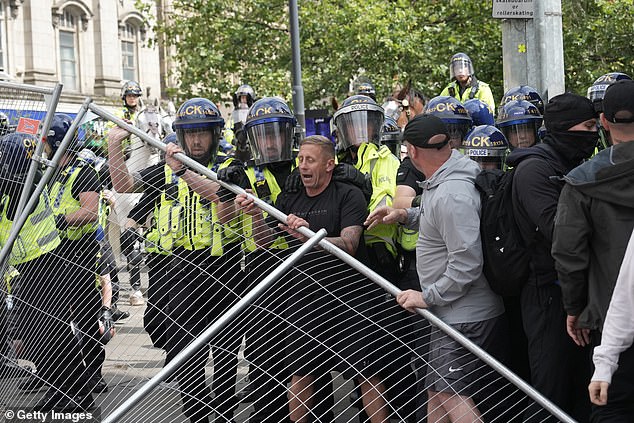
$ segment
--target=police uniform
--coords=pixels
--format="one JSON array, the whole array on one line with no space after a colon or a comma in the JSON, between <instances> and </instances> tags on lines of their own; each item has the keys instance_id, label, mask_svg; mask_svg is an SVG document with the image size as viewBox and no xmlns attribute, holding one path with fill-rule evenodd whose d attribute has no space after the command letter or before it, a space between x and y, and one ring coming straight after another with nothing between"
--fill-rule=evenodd
<instances>
[{"instance_id":1,"label":"police uniform","mask_svg":"<svg viewBox=\"0 0 634 423\"><path fill-rule=\"evenodd\" d=\"M222 225L218 222L216 204L205 199L190 189L185 181L174 174L169 166L162 164L151 167L140 173L147 197L142 199L144 206L154 205L153 225L146 238L151 257L149 261L150 275L149 312L144 317L144 322L155 344L167 350L167 363L233 305L244 294L243 277L240 268L240 246L230 224ZM215 398L212 402L205 380L205 368L209 354L209 347L205 346L192 357L186 366L178 370L176 374L181 388L185 414L194 422L215 410L218 419L230 420L237 404L234 394L241 334L235 327L228 327L210 342L214 361L214 375L212 385ZM232 160L228 159L220 166L228 166ZM135 220L141 216L130 215Z\"/></svg>"},{"instance_id":2,"label":"police uniform","mask_svg":"<svg viewBox=\"0 0 634 423\"><path fill-rule=\"evenodd\" d=\"M80 343L83 357L86 363L88 379L99 379L101 375L101 366L105 359L105 353L100 342L99 330L97 323L101 301L100 295L95 286L95 274L99 249L95 231L98 225L98 212L94 217L94 221L80 226L69 226L59 233L62 241L57 250L63 261L63 267L69 281L74 285L73 290L77 292L72 308L72 316L83 336ZM54 215L67 215L81 209L79 198L80 194L86 192L100 193L101 185L96 171L91 164L77 157L72 164L62 171L52 187L50 195L50 202Z\"/></svg>"},{"instance_id":3,"label":"police uniform","mask_svg":"<svg viewBox=\"0 0 634 423\"><path fill-rule=\"evenodd\" d=\"M458 82L454 80L447 85L440 94L440 96L450 96L456 98L462 103L463 103L471 99L478 99L488 105L492 113L495 113L495 103L489 84L479 80L472 76L472 81L467 87L462 88Z\"/></svg>"}]
</instances>

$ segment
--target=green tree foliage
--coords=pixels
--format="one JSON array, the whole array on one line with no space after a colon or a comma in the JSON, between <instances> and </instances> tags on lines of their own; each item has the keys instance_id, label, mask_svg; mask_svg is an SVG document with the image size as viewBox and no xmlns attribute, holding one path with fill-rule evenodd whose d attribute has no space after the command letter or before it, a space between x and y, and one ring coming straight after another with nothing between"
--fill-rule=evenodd
<instances>
[{"instance_id":1,"label":"green tree foliage","mask_svg":"<svg viewBox=\"0 0 634 423\"><path fill-rule=\"evenodd\" d=\"M567 90L573 91L585 96L587 89L595 79L606 73L615 71L624 72L634 78L634 44L631 39L634 32L634 0L562 0L564 39L564 58Z\"/></svg>"},{"instance_id":2,"label":"green tree foliage","mask_svg":"<svg viewBox=\"0 0 634 423\"><path fill-rule=\"evenodd\" d=\"M312 106L332 96L341 99L348 95L350 78L365 76L374 82L379 97L387 96L397 85L410 80L429 97L437 95L449 80L448 62L452 54L465 51L472 59L479 79L490 83L496 100L502 96L502 49L500 21L491 18L492 0L383 0L304 0L299 2L300 30L303 80L306 106ZM281 95L290 101L291 65L288 1L284 0L175 0L164 22L151 22L159 40L168 40L176 46L175 60L179 63L180 97L199 95L229 101L227 95L241 83L251 83L258 96ZM566 82L569 89L582 93L595 78L611 70L632 71L634 57L631 40L634 13L632 0L563 0Z\"/></svg>"}]
</instances>

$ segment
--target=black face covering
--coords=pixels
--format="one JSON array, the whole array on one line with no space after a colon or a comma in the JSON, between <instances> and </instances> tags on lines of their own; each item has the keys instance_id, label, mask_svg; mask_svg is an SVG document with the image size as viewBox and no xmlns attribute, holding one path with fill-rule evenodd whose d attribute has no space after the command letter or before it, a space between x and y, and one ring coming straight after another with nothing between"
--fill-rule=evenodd
<instances>
[{"instance_id":1,"label":"black face covering","mask_svg":"<svg viewBox=\"0 0 634 423\"><path fill-rule=\"evenodd\" d=\"M550 134L553 137L547 137L546 143L550 145L568 161L572 165L577 165L583 160L589 158L594 152L599 139L599 134L595 131L551 131Z\"/></svg>"}]
</instances>

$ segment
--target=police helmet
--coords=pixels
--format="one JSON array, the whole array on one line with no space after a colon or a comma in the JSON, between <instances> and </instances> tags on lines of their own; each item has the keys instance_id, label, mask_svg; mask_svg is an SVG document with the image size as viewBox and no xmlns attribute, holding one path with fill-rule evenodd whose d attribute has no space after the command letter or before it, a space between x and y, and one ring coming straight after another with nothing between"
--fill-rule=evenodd
<instances>
[{"instance_id":1,"label":"police helmet","mask_svg":"<svg viewBox=\"0 0 634 423\"><path fill-rule=\"evenodd\" d=\"M471 60L467 54L463 53L457 53L452 56L450 63L450 79L456 79L457 76L470 76L474 74L474 68Z\"/></svg>"},{"instance_id":2,"label":"police helmet","mask_svg":"<svg viewBox=\"0 0 634 423\"><path fill-rule=\"evenodd\" d=\"M535 144L538 139L538 131L542 123L542 117L537 107L525 100L513 100L505 104L500 110L496 126L503 132L509 143L509 148L513 149L517 147L529 147Z\"/></svg>"},{"instance_id":3,"label":"police helmet","mask_svg":"<svg viewBox=\"0 0 634 423\"><path fill-rule=\"evenodd\" d=\"M595 111L599 113L603 112L603 98L609 85L619 80L631 80L632 78L625 73L615 72L607 73L598 78L587 90L587 98L592 101Z\"/></svg>"},{"instance_id":4,"label":"police helmet","mask_svg":"<svg viewBox=\"0 0 634 423\"><path fill-rule=\"evenodd\" d=\"M296 118L285 101L278 97L265 97L255 102L250 108L245 125L244 125L252 157L256 165L261 165L292 160L292 149L296 123Z\"/></svg>"},{"instance_id":5,"label":"police helmet","mask_svg":"<svg viewBox=\"0 0 634 423\"><path fill-rule=\"evenodd\" d=\"M209 100L204 98L193 98L186 101L179 107L173 124L173 128L179 143L188 156L205 166L214 161L217 153L221 135L221 131L224 126L224 120L215 104ZM208 134L209 138L204 140L204 134ZM186 141L191 140L189 145ZM203 144L206 142L210 143L207 145Z\"/></svg>"},{"instance_id":6,"label":"police helmet","mask_svg":"<svg viewBox=\"0 0 634 423\"><path fill-rule=\"evenodd\" d=\"M384 117L384 110L373 99L365 95L354 95L347 98L333 116L337 131L338 151L343 152L354 146L358 146L364 143L373 143L379 146Z\"/></svg>"},{"instance_id":7,"label":"police helmet","mask_svg":"<svg viewBox=\"0 0 634 423\"><path fill-rule=\"evenodd\" d=\"M247 84L243 84L236 90L232 97L233 103L235 108L250 108L253 104L255 100L255 94L253 88ZM246 104L241 102L241 97L246 95ZM240 106L244 104L244 106Z\"/></svg>"},{"instance_id":8,"label":"police helmet","mask_svg":"<svg viewBox=\"0 0 634 423\"><path fill-rule=\"evenodd\" d=\"M133 95L138 97L142 96L143 93L141 88L138 82L134 81L127 81L123 86L121 92L121 98L124 102L125 105L125 100L127 95Z\"/></svg>"},{"instance_id":9,"label":"police helmet","mask_svg":"<svg viewBox=\"0 0 634 423\"><path fill-rule=\"evenodd\" d=\"M52 154L56 152L60 145L63 139L70 128L72 124L73 120L70 116L62 113L55 113L50 126L46 140L47 144L50 146Z\"/></svg>"},{"instance_id":10,"label":"police helmet","mask_svg":"<svg viewBox=\"0 0 634 423\"><path fill-rule=\"evenodd\" d=\"M386 116L382 127L381 136L381 144L386 145L395 156L400 157L401 135L400 129L397 124L396 120L390 117Z\"/></svg>"},{"instance_id":11,"label":"police helmet","mask_svg":"<svg viewBox=\"0 0 634 423\"><path fill-rule=\"evenodd\" d=\"M495 121L491 110L487 104L480 100L475 98L465 101L464 106L467 110L472 120L473 126L486 125L494 125Z\"/></svg>"},{"instance_id":12,"label":"police helmet","mask_svg":"<svg viewBox=\"0 0 634 423\"><path fill-rule=\"evenodd\" d=\"M484 168L488 169L493 168L502 169L505 156L508 150L509 145L507 139L499 129L492 125L479 125L474 127L462 144L465 154L480 164Z\"/></svg>"},{"instance_id":13,"label":"police helmet","mask_svg":"<svg viewBox=\"0 0 634 423\"><path fill-rule=\"evenodd\" d=\"M374 86L371 82L367 81L368 82L361 82L357 85L356 90L356 94L361 95L365 95L371 98L376 101L376 91Z\"/></svg>"},{"instance_id":14,"label":"police helmet","mask_svg":"<svg viewBox=\"0 0 634 423\"><path fill-rule=\"evenodd\" d=\"M0 136L8 134L12 129L11 130L10 120L8 116L3 112L0 112Z\"/></svg>"},{"instance_id":15,"label":"police helmet","mask_svg":"<svg viewBox=\"0 0 634 423\"><path fill-rule=\"evenodd\" d=\"M461 102L455 98L450 96L437 96L429 101L424 110L424 114L428 114L436 116L442 120L446 124L450 137L450 144L452 148L459 148L470 129L472 125L472 120L467 110Z\"/></svg>"},{"instance_id":16,"label":"police helmet","mask_svg":"<svg viewBox=\"0 0 634 423\"><path fill-rule=\"evenodd\" d=\"M30 160L34 155L37 143L37 139L34 135L22 133L12 133L0 137L0 180L4 181L23 182L28 172L30 165Z\"/></svg>"},{"instance_id":17,"label":"police helmet","mask_svg":"<svg viewBox=\"0 0 634 423\"><path fill-rule=\"evenodd\" d=\"M505 92L499 105L500 110L506 103L511 101L522 100L527 101L536 106L542 116L544 112L544 103L542 98L539 94L535 88L525 85L522 85L511 88Z\"/></svg>"}]
</instances>

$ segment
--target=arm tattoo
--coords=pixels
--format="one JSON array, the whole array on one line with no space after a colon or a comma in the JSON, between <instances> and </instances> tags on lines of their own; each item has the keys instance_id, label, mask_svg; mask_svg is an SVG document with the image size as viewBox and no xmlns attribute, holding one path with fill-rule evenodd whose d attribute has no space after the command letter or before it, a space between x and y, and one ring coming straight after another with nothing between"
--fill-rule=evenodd
<instances>
[{"instance_id":1,"label":"arm tattoo","mask_svg":"<svg viewBox=\"0 0 634 423\"><path fill-rule=\"evenodd\" d=\"M340 237L334 238L331 242L339 247L343 249L351 255L355 254L358 247L359 243L363 230L362 226L349 226L351 227L346 227L341 230Z\"/></svg>"}]
</instances>

